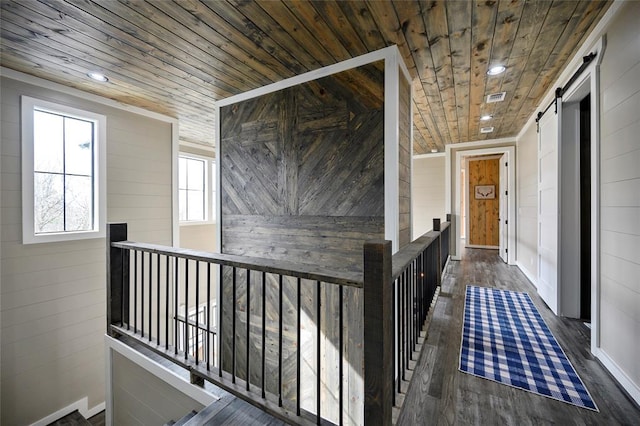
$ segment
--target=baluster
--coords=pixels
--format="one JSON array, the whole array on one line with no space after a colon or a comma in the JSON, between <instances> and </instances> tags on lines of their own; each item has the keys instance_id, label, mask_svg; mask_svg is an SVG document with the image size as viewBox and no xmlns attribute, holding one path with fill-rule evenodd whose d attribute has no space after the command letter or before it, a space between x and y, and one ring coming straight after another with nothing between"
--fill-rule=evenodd
<instances>
[{"instance_id":1,"label":"baluster","mask_svg":"<svg viewBox=\"0 0 640 426\"><path fill-rule=\"evenodd\" d=\"M140 326L141 324L140 331L141 337L144 337L144 297L145 293L144 292L145 276L144 271L145 267L144 256L144 252L142 251L140 252L141 260L141 286L140 284L141 289L140 312L141 310Z\"/></svg>"},{"instance_id":2,"label":"baluster","mask_svg":"<svg viewBox=\"0 0 640 426\"><path fill-rule=\"evenodd\" d=\"M247 288L246 295L247 293L246 308L246 390L249 391L250 389L250 325L251 293L251 269L246 269L247 278L246 283Z\"/></svg>"},{"instance_id":3,"label":"baluster","mask_svg":"<svg viewBox=\"0 0 640 426\"><path fill-rule=\"evenodd\" d=\"M152 301L152 291L153 281L152 277L153 263L153 255L150 251L149 256L149 276L148 281L149 279L148 306L148 310L149 330L149 334L148 338L150 343L152 340Z\"/></svg>"},{"instance_id":4,"label":"baluster","mask_svg":"<svg viewBox=\"0 0 640 426\"><path fill-rule=\"evenodd\" d=\"M134 333L137 333L137 293L138 295L137 286L138 274L137 270L138 258L138 251L134 251L134 329Z\"/></svg>"},{"instance_id":5,"label":"baluster","mask_svg":"<svg viewBox=\"0 0 640 426\"><path fill-rule=\"evenodd\" d=\"M279 320L279 330L278 371L278 406L282 408L282 362L283 340L283 276L279 274L279 312L278 316Z\"/></svg>"},{"instance_id":6,"label":"baluster","mask_svg":"<svg viewBox=\"0 0 640 426\"><path fill-rule=\"evenodd\" d=\"M401 275L394 282L395 289L394 296L394 303L396 315L394 317L397 333L396 335L397 339L397 345L394 340L397 368L397 392L401 394L402 372L403 361L402 356L402 321L401 302L402 300Z\"/></svg>"},{"instance_id":7,"label":"baluster","mask_svg":"<svg viewBox=\"0 0 640 426\"><path fill-rule=\"evenodd\" d=\"M161 343L160 334L160 330L161 326L160 319L160 301L161 297L160 295L161 287L160 283L161 279L160 274L160 261L161 257L160 253L157 253L156 263L157 261L156 270L156 286L157 292L156 309L157 331L156 329L157 339L157 344L159 347Z\"/></svg>"},{"instance_id":8,"label":"baluster","mask_svg":"<svg viewBox=\"0 0 640 426\"><path fill-rule=\"evenodd\" d=\"M211 342L211 330L210 326L211 310L210 304L211 296L211 263L207 263L207 312L206 316L207 322L206 345L205 343L206 351L206 366L208 371L210 370L211 354L212 349Z\"/></svg>"},{"instance_id":9,"label":"baluster","mask_svg":"<svg viewBox=\"0 0 640 426\"><path fill-rule=\"evenodd\" d=\"M130 324L130 318L128 302L129 302L129 268L130 250L121 250L122 260L122 295L121 299L122 309L122 313L121 317L123 322L121 326L124 326L124 320L126 317L126 324L127 330L129 330Z\"/></svg>"},{"instance_id":10,"label":"baluster","mask_svg":"<svg viewBox=\"0 0 640 426\"><path fill-rule=\"evenodd\" d=\"M317 424L321 424L321 379L320 381L321 373L321 324L322 326L321 317L321 281L316 281L317 305L316 307L317 311L316 341L316 373L317 381L316 379L317 415Z\"/></svg>"},{"instance_id":11,"label":"baluster","mask_svg":"<svg viewBox=\"0 0 640 426\"><path fill-rule=\"evenodd\" d=\"M189 329L188 322L189 318L188 313L188 304L189 274L189 259L185 258L185 295L184 302L185 306L184 311L184 341L183 341L184 355L185 361L188 357L188 347Z\"/></svg>"},{"instance_id":12,"label":"baluster","mask_svg":"<svg viewBox=\"0 0 640 426\"><path fill-rule=\"evenodd\" d=\"M197 366L199 363L199 337L200 333L199 316L200 309L199 302L199 297L200 271L199 260L196 260L196 267L195 271L196 275L196 290L195 299L196 313L194 330L195 336L195 346L194 350L195 354L195 362Z\"/></svg>"},{"instance_id":13,"label":"baluster","mask_svg":"<svg viewBox=\"0 0 640 426\"><path fill-rule=\"evenodd\" d=\"M344 349L343 310L343 285L338 286L339 292L339 382L339 425L343 425L343 401L344 397L343 393L344 391L343 387L344 365L343 367L344 361L343 355Z\"/></svg>"},{"instance_id":14,"label":"baluster","mask_svg":"<svg viewBox=\"0 0 640 426\"><path fill-rule=\"evenodd\" d=\"M219 291L216 295L216 299L218 304L217 309L217 314L219 321L217 325L217 331L216 336L218 343L218 357L219 377L223 378L222 377L222 352L223 354L222 345L223 317L224 315L223 305L224 295L223 286L224 282L223 277L223 265L219 265ZM215 344L215 338L214 340L214 346Z\"/></svg>"},{"instance_id":15,"label":"baluster","mask_svg":"<svg viewBox=\"0 0 640 426\"><path fill-rule=\"evenodd\" d=\"M165 319L165 350L169 350L169 323L170 325L169 316L169 298L170 276L170 270L169 266L170 262L170 258L168 254L165 257Z\"/></svg>"},{"instance_id":16,"label":"baluster","mask_svg":"<svg viewBox=\"0 0 640 426\"><path fill-rule=\"evenodd\" d=\"M415 279L414 274L414 266L413 261L408 264L409 278L409 313L408 311L409 316L410 328L409 327L410 337L410 353L409 351L410 360L413 359L413 353L415 346L415 331L414 308L414 302L415 298L414 289L414 283Z\"/></svg>"},{"instance_id":17,"label":"baluster","mask_svg":"<svg viewBox=\"0 0 640 426\"><path fill-rule=\"evenodd\" d=\"M301 386L300 382L301 374L301 311L301 279L297 277L297 345L297 362L296 385L296 413L299 417L301 412L300 410L301 400L300 402L301 392Z\"/></svg>"},{"instance_id":18,"label":"baluster","mask_svg":"<svg viewBox=\"0 0 640 426\"><path fill-rule=\"evenodd\" d=\"M175 274L174 297L174 334L173 338L174 342L174 348L175 354L177 357L179 344L178 337L178 321L179 307L178 303L179 287L179 258L175 256L175 269L174 274Z\"/></svg>"},{"instance_id":19,"label":"baluster","mask_svg":"<svg viewBox=\"0 0 640 426\"><path fill-rule=\"evenodd\" d=\"M262 272L262 361L261 370L262 388L262 392L261 394L263 399L266 398L265 389L265 383L266 361L266 276L265 272Z\"/></svg>"},{"instance_id":20,"label":"baluster","mask_svg":"<svg viewBox=\"0 0 640 426\"><path fill-rule=\"evenodd\" d=\"M408 339L407 332L408 328L407 319L407 309L408 305L407 302L408 298L407 293L407 283L406 285L407 278L406 268L402 274L403 303L403 311L402 309L403 321L402 329L403 335L403 360L402 379L406 381L406 370L408 367Z\"/></svg>"},{"instance_id":21,"label":"baluster","mask_svg":"<svg viewBox=\"0 0 640 426\"><path fill-rule=\"evenodd\" d=\"M234 265L233 269L232 280L232 336L233 334L232 343L232 383L235 383L236 375L236 306L237 302L236 289L236 268Z\"/></svg>"}]
</instances>

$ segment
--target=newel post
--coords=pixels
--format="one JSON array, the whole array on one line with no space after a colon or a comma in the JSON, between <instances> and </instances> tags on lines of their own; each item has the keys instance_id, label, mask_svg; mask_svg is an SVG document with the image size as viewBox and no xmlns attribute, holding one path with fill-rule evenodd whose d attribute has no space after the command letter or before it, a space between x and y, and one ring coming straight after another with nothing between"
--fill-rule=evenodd
<instances>
[{"instance_id":1,"label":"newel post","mask_svg":"<svg viewBox=\"0 0 640 426\"><path fill-rule=\"evenodd\" d=\"M127 241L127 223L111 223L107 225L106 236L106 241L107 245L106 249L107 287L107 331L109 335L113 336L117 333L112 332L110 325L123 325L124 318L128 318L129 272L129 258L125 254L123 249L112 247L113 242Z\"/></svg>"},{"instance_id":2,"label":"newel post","mask_svg":"<svg viewBox=\"0 0 640 426\"><path fill-rule=\"evenodd\" d=\"M364 243L364 384L365 394L364 421L365 425L390 425L392 421L392 410L394 373L393 354L394 346L392 330L392 314L393 290L391 278L392 272L392 241L377 240Z\"/></svg>"},{"instance_id":3,"label":"newel post","mask_svg":"<svg viewBox=\"0 0 640 426\"><path fill-rule=\"evenodd\" d=\"M443 240L441 230L441 218L433 218L433 231L437 231L439 233L438 238L436 258L437 263L436 268L437 274L436 272L437 281L436 286L441 286L441 273L442 275L441 266L442 246Z\"/></svg>"}]
</instances>

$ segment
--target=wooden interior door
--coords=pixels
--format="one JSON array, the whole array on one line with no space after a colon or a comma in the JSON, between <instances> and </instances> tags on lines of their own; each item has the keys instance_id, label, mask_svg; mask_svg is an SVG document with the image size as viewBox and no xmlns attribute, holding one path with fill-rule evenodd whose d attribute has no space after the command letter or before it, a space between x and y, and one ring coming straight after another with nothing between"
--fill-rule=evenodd
<instances>
[{"instance_id":1,"label":"wooden interior door","mask_svg":"<svg viewBox=\"0 0 640 426\"><path fill-rule=\"evenodd\" d=\"M499 160L497 156L479 157L469 159L467 169L469 186L468 191L469 195L468 202L468 231L467 246L497 249L499 245L499 198L497 194L500 192L499 171Z\"/></svg>"}]
</instances>

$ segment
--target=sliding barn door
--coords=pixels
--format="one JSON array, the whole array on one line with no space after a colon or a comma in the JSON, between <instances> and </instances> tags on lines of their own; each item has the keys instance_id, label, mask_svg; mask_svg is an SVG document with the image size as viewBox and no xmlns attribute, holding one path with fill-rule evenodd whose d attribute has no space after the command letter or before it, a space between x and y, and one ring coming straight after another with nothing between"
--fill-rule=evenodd
<instances>
[{"instance_id":1,"label":"sliding barn door","mask_svg":"<svg viewBox=\"0 0 640 426\"><path fill-rule=\"evenodd\" d=\"M559 134L561 115L561 108L556 114L551 107L542 117L539 122L538 145L538 293L554 313L558 314L559 299L558 282L559 252L558 247L559 199Z\"/></svg>"}]
</instances>

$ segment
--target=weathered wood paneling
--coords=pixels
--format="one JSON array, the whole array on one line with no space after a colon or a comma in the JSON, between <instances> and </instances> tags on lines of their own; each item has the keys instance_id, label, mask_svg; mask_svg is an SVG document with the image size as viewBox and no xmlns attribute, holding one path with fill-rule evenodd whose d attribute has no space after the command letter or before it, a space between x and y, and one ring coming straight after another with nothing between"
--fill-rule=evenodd
<instances>
[{"instance_id":1,"label":"weathered wood paneling","mask_svg":"<svg viewBox=\"0 0 640 426\"><path fill-rule=\"evenodd\" d=\"M214 101L395 44L399 49L414 82L416 137L413 141L415 153L424 154L435 148L443 152L445 144L516 135L540 102L541 97L563 69L567 61L613 1L556 0L550 1L500 0L437 1L416 0L390 1L193 0L153 1L44 0L36 1L2 0L2 62L4 66L166 114L180 118L180 139L213 145L214 115L202 114ZM495 132L480 135L478 117L486 112L495 114ZM108 73L112 83L106 85L86 80L86 71L97 68ZM485 104L486 94L506 90L508 98L501 104ZM486 76L488 64L505 63L508 73L495 77ZM371 81L367 75L361 76L362 83Z\"/></svg>"},{"instance_id":2,"label":"weathered wood paneling","mask_svg":"<svg viewBox=\"0 0 640 426\"><path fill-rule=\"evenodd\" d=\"M475 246L486 246L495 247L499 246L499 204L500 198L498 195L500 190L499 185L499 158L492 159L470 160L468 164L469 194L469 233L468 244ZM488 199L480 199L476 198L475 190L478 185L494 185L494 198Z\"/></svg>"},{"instance_id":3,"label":"weathered wood paneling","mask_svg":"<svg viewBox=\"0 0 640 426\"><path fill-rule=\"evenodd\" d=\"M361 269L361 252L363 241L384 236L384 205L383 78L378 66L369 65L357 72L349 71L222 108L221 117L222 244L223 252L289 260L355 270ZM375 98L362 95L355 84L361 81L353 77L364 73L377 77L378 92ZM404 163L408 163L408 131L406 130ZM405 175L407 189L409 179Z\"/></svg>"},{"instance_id":4,"label":"weathered wood paneling","mask_svg":"<svg viewBox=\"0 0 640 426\"><path fill-rule=\"evenodd\" d=\"M221 108L221 151L222 252L314 264L336 269L361 271L364 241L384 238L384 109L383 66L380 62ZM235 353L231 339L223 341L223 368L257 385L261 383L261 338L262 292L265 285L267 372L265 379L267 392L278 395L278 321L282 315L284 348L289 348L282 354L284 406L295 410L297 397L296 371L299 367L301 376L300 404L304 410L315 413L318 374L322 383L320 396L322 416L339 424L339 396L336 392L341 361L344 369L343 417L347 423L358 423L362 416L362 293L360 289L342 289L344 346L339 349L339 287L301 279L299 294L297 280L285 277L283 281L282 310L280 314L279 276L252 273L248 284L246 270L236 270L234 293L232 268L223 268L223 336L236 335ZM405 120L403 130L402 179L405 214L409 215L410 167L409 86L405 84L402 111ZM317 366L319 332L321 365ZM234 333L232 305L236 308ZM301 330L300 343L295 332L299 326ZM301 364L294 349L300 347ZM306 10L301 7L295 12L301 14ZM247 337L247 318L251 320ZM322 306L318 313L318 296ZM301 313L298 325L298 308Z\"/></svg>"},{"instance_id":5,"label":"weathered wood paneling","mask_svg":"<svg viewBox=\"0 0 640 426\"><path fill-rule=\"evenodd\" d=\"M411 210L411 169L412 165L411 146L411 86L404 78L400 78L399 85L399 189L399 248L403 247L407 244L411 242L412 231Z\"/></svg>"}]
</instances>

